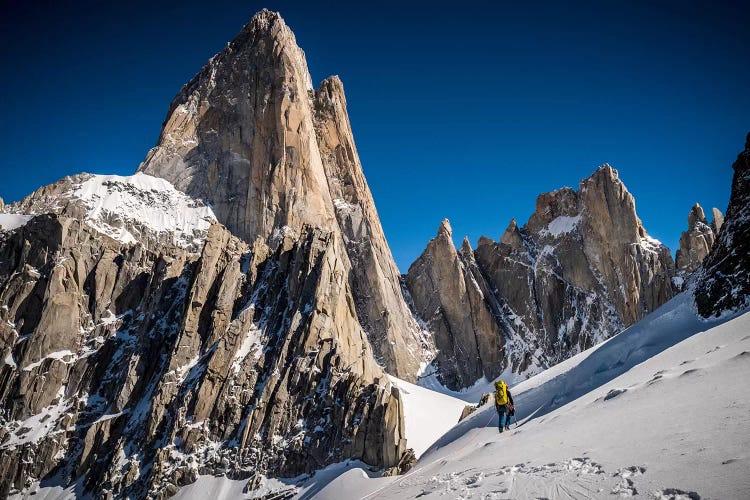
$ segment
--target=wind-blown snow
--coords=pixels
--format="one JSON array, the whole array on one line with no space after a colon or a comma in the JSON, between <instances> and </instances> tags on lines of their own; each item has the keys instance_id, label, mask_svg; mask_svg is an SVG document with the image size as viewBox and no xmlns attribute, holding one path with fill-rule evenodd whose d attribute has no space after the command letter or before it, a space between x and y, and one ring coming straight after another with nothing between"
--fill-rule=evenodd
<instances>
[{"instance_id":1,"label":"wind-blown snow","mask_svg":"<svg viewBox=\"0 0 750 500\"><path fill-rule=\"evenodd\" d=\"M18 214L10 214L0 213L0 230L6 230L8 231L16 229L26 224L34 215Z\"/></svg>"},{"instance_id":2,"label":"wind-blown snow","mask_svg":"<svg viewBox=\"0 0 750 500\"><path fill-rule=\"evenodd\" d=\"M88 209L88 222L98 230L124 243L131 243L139 241L139 227L155 233L170 233L176 246L188 247L199 242L205 235L212 221L216 219L211 209L176 189L166 180L140 173L129 176L107 175L95 175L77 186L71 193L71 198L82 200Z\"/></svg>"},{"instance_id":3,"label":"wind-blown snow","mask_svg":"<svg viewBox=\"0 0 750 500\"><path fill-rule=\"evenodd\" d=\"M706 321L696 315L691 292L681 294L637 324L605 342L513 387L520 425L503 434L498 434L496 413L491 402L451 429L422 456L413 470L401 477L368 479L352 469L323 488L314 498L393 499L421 497L454 498L609 498L639 495L648 498L746 498L750 488L748 449L750 445L750 394L744 381L750 377L750 312L735 318Z\"/></svg>"},{"instance_id":4,"label":"wind-blown snow","mask_svg":"<svg viewBox=\"0 0 750 500\"><path fill-rule=\"evenodd\" d=\"M462 400L412 384L389 375L392 383L399 389L404 410L405 427L408 448L412 448L418 458L436 441L446 432L456 424L466 404Z\"/></svg>"},{"instance_id":5,"label":"wind-blown snow","mask_svg":"<svg viewBox=\"0 0 750 500\"><path fill-rule=\"evenodd\" d=\"M581 219L581 215L575 216L558 216L547 225L546 232L555 237L572 232L577 226Z\"/></svg>"}]
</instances>

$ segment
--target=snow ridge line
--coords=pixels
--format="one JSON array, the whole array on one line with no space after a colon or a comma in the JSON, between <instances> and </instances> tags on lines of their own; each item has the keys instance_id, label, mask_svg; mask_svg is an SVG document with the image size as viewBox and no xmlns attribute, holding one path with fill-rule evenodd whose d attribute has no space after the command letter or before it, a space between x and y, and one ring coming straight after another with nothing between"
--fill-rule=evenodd
<instances>
[{"instance_id":1,"label":"snow ridge line","mask_svg":"<svg viewBox=\"0 0 750 500\"><path fill-rule=\"evenodd\" d=\"M422 467L413 469L413 470L394 482L384 485L376 490L360 498L359 500L367 500L375 497L376 494L393 485L400 486L400 483L412 475L436 463L446 459L454 455L463 450L467 446L476 442L479 436L477 435L474 439L467 441L464 445L450 453L434 460ZM491 414L485 425L480 427L481 428L488 427L491 421L494 419L495 415Z\"/></svg>"}]
</instances>

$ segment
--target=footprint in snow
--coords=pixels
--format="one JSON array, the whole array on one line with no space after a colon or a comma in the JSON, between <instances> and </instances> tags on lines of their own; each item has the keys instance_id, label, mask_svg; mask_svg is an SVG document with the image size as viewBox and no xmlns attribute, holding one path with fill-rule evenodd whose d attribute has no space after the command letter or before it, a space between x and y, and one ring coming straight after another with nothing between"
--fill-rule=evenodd
<instances>
[{"instance_id":1,"label":"footprint in snow","mask_svg":"<svg viewBox=\"0 0 750 500\"><path fill-rule=\"evenodd\" d=\"M639 494L636 488L632 479L625 477L623 477L621 481L614 486L611 491L611 495L617 495L621 497L631 497Z\"/></svg>"},{"instance_id":2,"label":"footprint in snow","mask_svg":"<svg viewBox=\"0 0 750 500\"><path fill-rule=\"evenodd\" d=\"M679 375L681 377L696 374L698 374L703 371L700 369L695 368L693 369L689 369L685 371Z\"/></svg>"},{"instance_id":3,"label":"footprint in snow","mask_svg":"<svg viewBox=\"0 0 750 500\"><path fill-rule=\"evenodd\" d=\"M655 491L652 495L653 498L657 500L701 500L702 497L696 492L689 491L685 491L675 488L667 488L667 489Z\"/></svg>"},{"instance_id":4,"label":"footprint in snow","mask_svg":"<svg viewBox=\"0 0 750 500\"><path fill-rule=\"evenodd\" d=\"M626 390L628 389L611 389L604 398L604 401L606 401L614 398L628 391Z\"/></svg>"},{"instance_id":5,"label":"footprint in snow","mask_svg":"<svg viewBox=\"0 0 750 500\"><path fill-rule=\"evenodd\" d=\"M647 382L647 385L651 385L663 379L663 375L661 374L656 374L652 379Z\"/></svg>"},{"instance_id":6,"label":"footprint in snow","mask_svg":"<svg viewBox=\"0 0 750 500\"><path fill-rule=\"evenodd\" d=\"M631 467L626 467L618 469L614 474L613 472L613 477L621 477L626 478L643 475L647 470L647 468L643 466L629 466Z\"/></svg>"}]
</instances>

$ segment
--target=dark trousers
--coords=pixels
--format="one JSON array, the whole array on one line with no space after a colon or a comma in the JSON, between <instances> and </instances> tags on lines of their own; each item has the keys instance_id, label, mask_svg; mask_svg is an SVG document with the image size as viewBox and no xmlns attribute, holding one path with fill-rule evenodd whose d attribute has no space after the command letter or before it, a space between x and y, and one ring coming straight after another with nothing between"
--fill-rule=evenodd
<instances>
[{"instance_id":1,"label":"dark trousers","mask_svg":"<svg viewBox=\"0 0 750 500\"><path fill-rule=\"evenodd\" d=\"M508 409L507 405L495 405L495 407L499 417L498 422L498 427L501 431L506 425L509 426L511 422L511 416Z\"/></svg>"}]
</instances>

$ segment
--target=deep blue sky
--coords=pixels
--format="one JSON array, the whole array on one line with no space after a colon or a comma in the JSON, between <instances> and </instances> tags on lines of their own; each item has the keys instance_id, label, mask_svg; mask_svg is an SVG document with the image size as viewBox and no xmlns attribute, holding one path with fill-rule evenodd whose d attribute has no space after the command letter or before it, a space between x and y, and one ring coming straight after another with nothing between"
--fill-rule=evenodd
<instances>
[{"instance_id":1,"label":"deep blue sky","mask_svg":"<svg viewBox=\"0 0 750 500\"><path fill-rule=\"evenodd\" d=\"M180 87L263 6L281 12L305 51L315 84L330 74L339 74L344 83L356 142L394 256L403 273L434 235L442 217L450 218L457 245L465 234L474 242L482 234L498 239L512 216L523 223L533 210L536 194L566 185L575 186L601 163L610 162L635 196L638 212L649 232L675 250L691 204L727 208L732 164L750 127L750 37L748 8L741 2L448 2L188 2L57 2L50 4L3 0L0 16L2 119L0 123L0 196L15 201L38 187L78 171L131 174L156 140L169 103Z\"/></svg>"}]
</instances>

